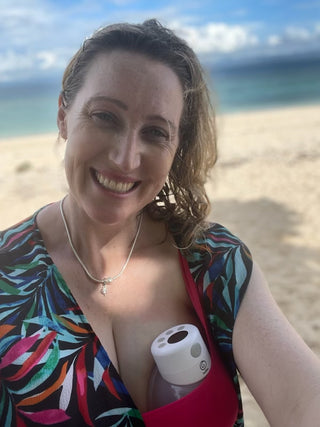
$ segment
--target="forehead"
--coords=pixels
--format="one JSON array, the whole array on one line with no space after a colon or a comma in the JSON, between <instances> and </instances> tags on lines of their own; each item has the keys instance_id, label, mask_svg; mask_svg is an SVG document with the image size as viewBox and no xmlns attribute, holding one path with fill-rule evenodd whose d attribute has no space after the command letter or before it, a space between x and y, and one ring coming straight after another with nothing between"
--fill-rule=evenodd
<instances>
[{"instance_id":1,"label":"forehead","mask_svg":"<svg viewBox=\"0 0 320 427\"><path fill-rule=\"evenodd\" d=\"M94 57L87 71L85 80L92 74L102 77L107 74L109 77L118 75L120 77L122 73L128 72L132 79L151 76L155 77L162 75L163 78L174 82L179 85L182 91L182 88L178 77L170 66L160 61L151 58L144 54L122 50L114 50L98 54Z\"/></svg>"},{"instance_id":2,"label":"forehead","mask_svg":"<svg viewBox=\"0 0 320 427\"><path fill-rule=\"evenodd\" d=\"M136 103L148 102L148 106L158 106L158 108L168 108L170 105L176 109L182 109L183 105L183 93L181 84L179 79L175 72L167 65L141 54L119 50L115 50L110 52L97 55L89 66L82 87L79 92L82 99L94 95L103 95L115 97L120 97L120 101L130 98L132 102Z\"/></svg>"}]
</instances>

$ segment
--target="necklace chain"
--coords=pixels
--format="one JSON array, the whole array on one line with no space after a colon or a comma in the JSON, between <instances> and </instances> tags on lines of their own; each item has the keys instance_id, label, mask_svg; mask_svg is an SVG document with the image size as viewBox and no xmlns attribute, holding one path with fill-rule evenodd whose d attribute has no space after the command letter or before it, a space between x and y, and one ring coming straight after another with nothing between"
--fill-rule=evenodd
<instances>
[{"instance_id":1,"label":"necklace chain","mask_svg":"<svg viewBox=\"0 0 320 427\"><path fill-rule=\"evenodd\" d=\"M141 213L139 220L136 233L128 256L120 271L116 275L112 277L106 277L99 279L93 276L89 271L81 259L74 246L71 237L70 233L64 213L63 208L63 203L66 196L60 201L60 211L69 243L73 253L87 275L91 280L97 283L101 283L101 291L100 289L101 294L105 296L107 292L107 285L114 281L116 279L120 277L125 270L128 264L134 249L137 240L140 232L142 220L143 215Z\"/></svg>"}]
</instances>

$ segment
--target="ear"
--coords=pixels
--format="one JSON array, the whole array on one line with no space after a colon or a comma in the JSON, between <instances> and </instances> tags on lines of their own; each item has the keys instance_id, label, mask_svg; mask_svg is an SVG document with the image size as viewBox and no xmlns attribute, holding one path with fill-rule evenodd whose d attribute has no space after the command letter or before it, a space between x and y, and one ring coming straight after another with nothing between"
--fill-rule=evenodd
<instances>
[{"instance_id":1,"label":"ear","mask_svg":"<svg viewBox=\"0 0 320 427\"><path fill-rule=\"evenodd\" d=\"M61 94L60 94L58 102L58 106L57 123L61 137L66 140L68 138L67 131L66 111L66 107L64 105L63 99Z\"/></svg>"}]
</instances>

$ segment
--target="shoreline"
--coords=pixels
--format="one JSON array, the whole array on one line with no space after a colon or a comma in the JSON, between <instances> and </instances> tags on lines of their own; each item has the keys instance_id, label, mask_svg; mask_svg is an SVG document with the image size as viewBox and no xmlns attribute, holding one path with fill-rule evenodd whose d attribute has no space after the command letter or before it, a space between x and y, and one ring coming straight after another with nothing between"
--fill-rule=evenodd
<instances>
[{"instance_id":1,"label":"shoreline","mask_svg":"<svg viewBox=\"0 0 320 427\"><path fill-rule=\"evenodd\" d=\"M320 357L320 206L320 104L254 111L223 114L217 115L218 141L218 161L206 188L212 205L211 220L223 224L246 243L265 274L274 297L289 320L316 354ZM44 205L62 198L67 190L63 170L63 154L64 142L56 143L58 132L41 135L0 139L2 154L2 167L0 171L0 201L3 208L0 213L0 230L26 217ZM268 424L247 389L243 385L243 395L246 427L267 427Z\"/></svg>"}]
</instances>

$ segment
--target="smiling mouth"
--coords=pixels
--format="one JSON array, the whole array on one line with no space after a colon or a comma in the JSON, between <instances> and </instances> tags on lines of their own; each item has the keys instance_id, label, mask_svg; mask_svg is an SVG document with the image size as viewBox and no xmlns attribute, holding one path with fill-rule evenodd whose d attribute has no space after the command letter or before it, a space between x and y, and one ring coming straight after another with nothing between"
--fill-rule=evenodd
<instances>
[{"instance_id":1,"label":"smiling mouth","mask_svg":"<svg viewBox=\"0 0 320 427\"><path fill-rule=\"evenodd\" d=\"M121 194L127 193L128 192L138 185L138 183L136 182L127 182L115 181L107 178L101 174L99 172L95 171L95 176L100 185L102 185L105 189Z\"/></svg>"}]
</instances>

